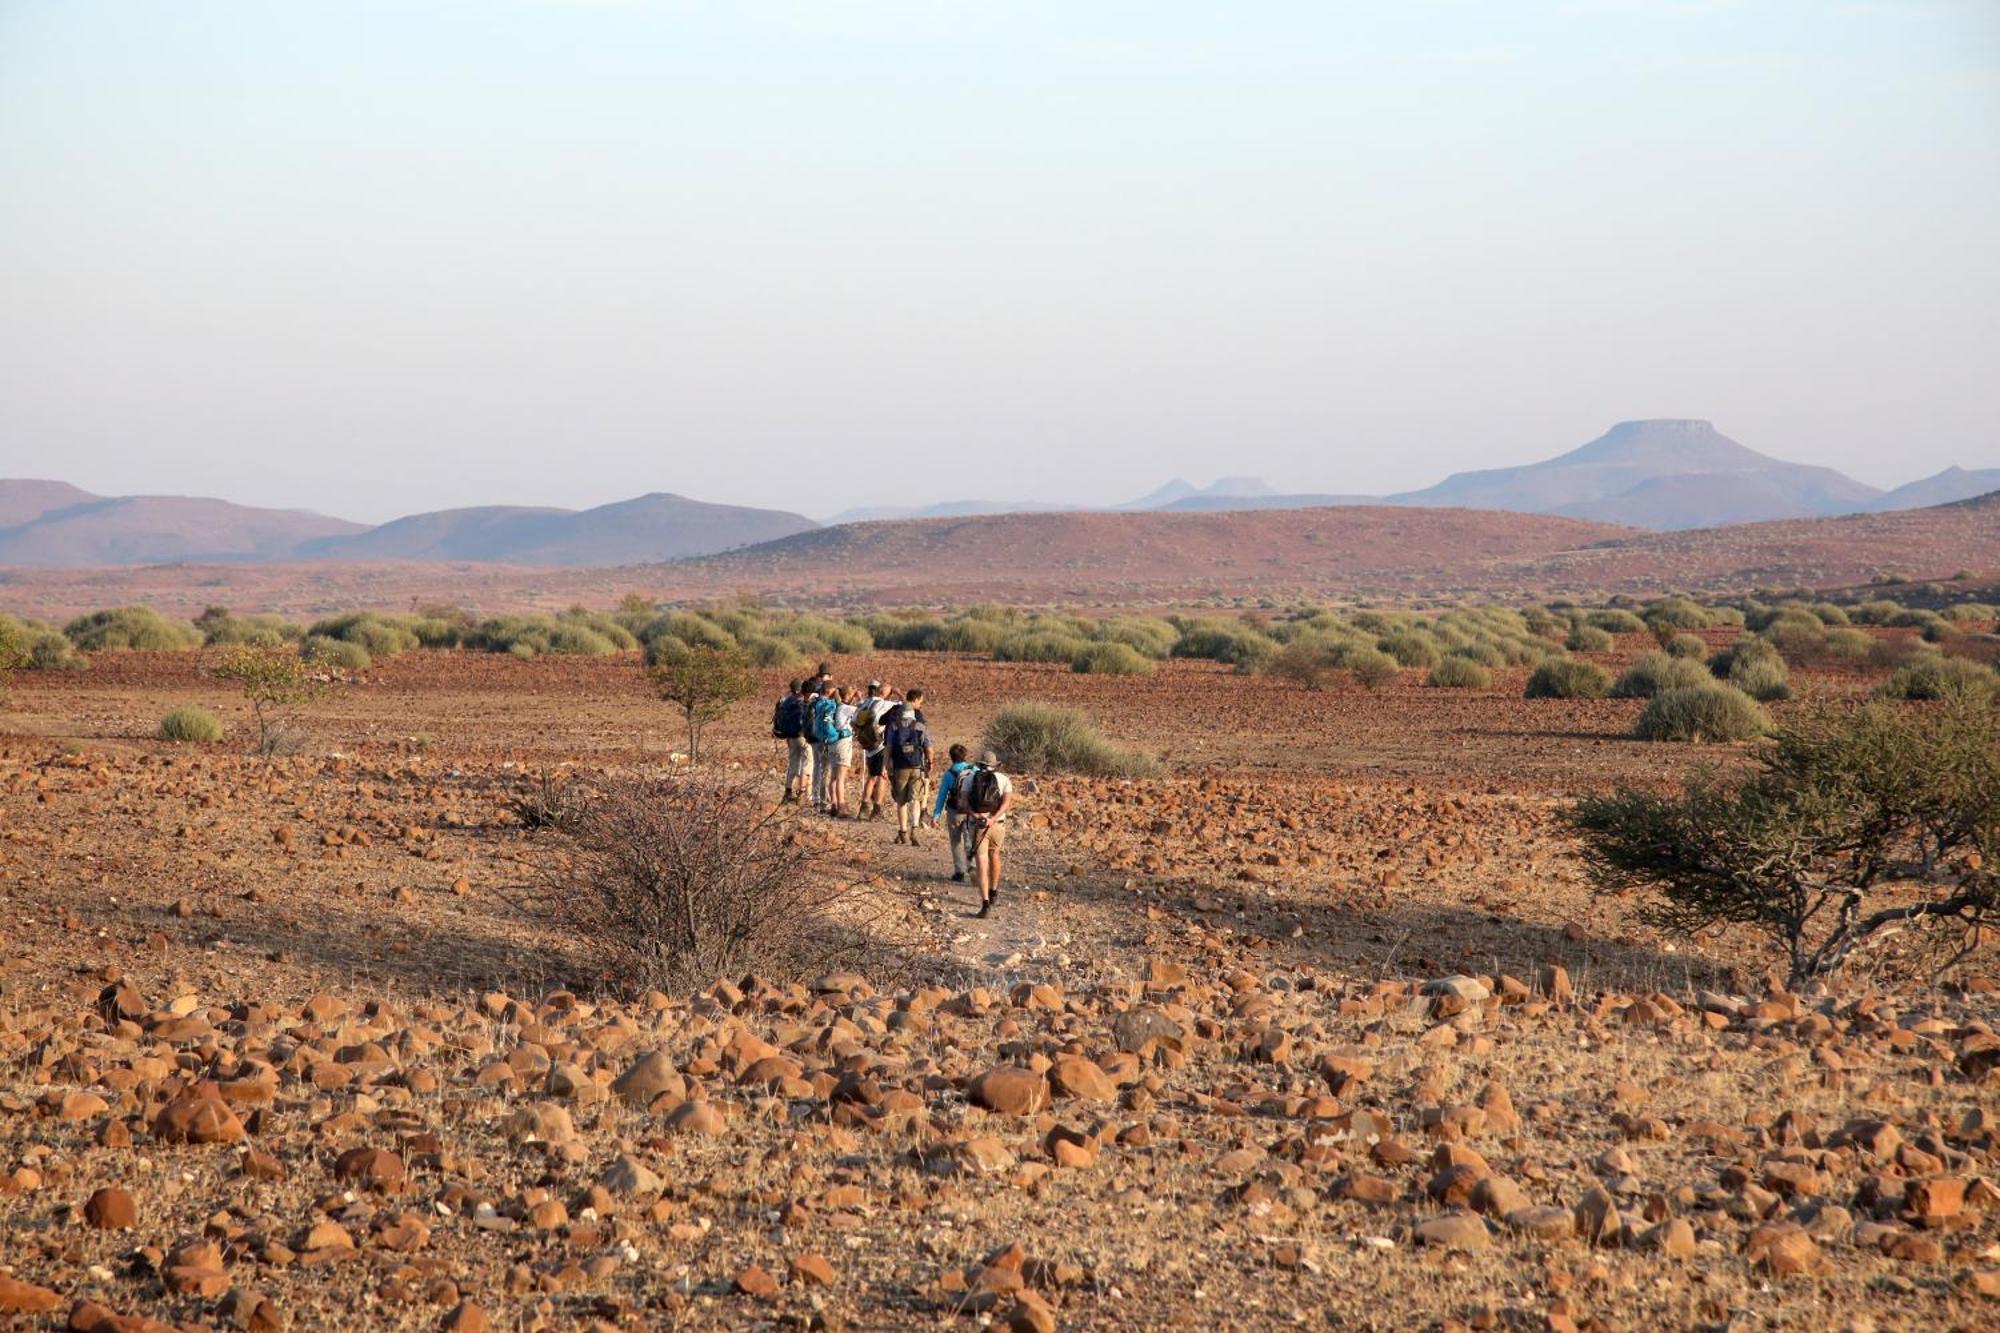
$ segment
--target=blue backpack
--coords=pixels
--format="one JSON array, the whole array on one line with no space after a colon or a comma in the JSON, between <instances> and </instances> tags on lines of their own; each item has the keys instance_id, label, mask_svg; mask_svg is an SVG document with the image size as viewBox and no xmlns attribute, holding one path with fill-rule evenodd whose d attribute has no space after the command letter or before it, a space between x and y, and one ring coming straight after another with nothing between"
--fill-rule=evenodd
<instances>
[{"instance_id":1,"label":"blue backpack","mask_svg":"<svg viewBox=\"0 0 2000 1333\"><path fill-rule=\"evenodd\" d=\"M838 738L837 716L839 705L836 699L823 695L812 703L808 728L808 738L818 744L830 743Z\"/></svg>"},{"instance_id":2,"label":"blue backpack","mask_svg":"<svg viewBox=\"0 0 2000 1333\"><path fill-rule=\"evenodd\" d=\"M805 701L795 694L788 694L779 700L774 711L773 735L781 739L789 739L801 736L805 726Z\"/></svg>"}]
</instances>

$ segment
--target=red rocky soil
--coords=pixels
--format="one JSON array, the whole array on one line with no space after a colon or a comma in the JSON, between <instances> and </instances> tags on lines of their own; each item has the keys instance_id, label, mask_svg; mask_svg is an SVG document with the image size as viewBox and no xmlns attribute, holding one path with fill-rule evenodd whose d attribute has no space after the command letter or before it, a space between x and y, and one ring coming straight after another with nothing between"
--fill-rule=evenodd
<instances>
[{"instance_id":1,"label":"red rocky soil","mask_svg":"<svg viewBox=\"0 0 2000 1333\"><path fill-rule=\"evenodd\" d=\"M665 763L674 728L631 664L410 654L307 709L305 750L270 762L146 739L168 706L201 700L244 736L245 710L176 657L103 658L85 675L18 677L0 746L0 1327L973 1327L1988 1328L2000 1320L2000 1046L1990 948L1935 986L1895 953L1833 995L1802 997L1770 985L1749 937L1666 938L1637 922L1631 902L1590 897L1554 818L1560 794L1620 778L1652 781L1711 754L1624 741L1633 705L1526 702L1508 679L1493 691L1284 692L1195 663L1135 682L924 656L840 662L840 674L926 684L942 738L967 737L1002 698L1032 694L1085 703L1118 738L1167 753L1173 777L1153 783L1029 780L1001 910L980 922L937 846L893 847L887 825L807 820L807 833L867 870L890 927L871 954L799 985L748 980L691 996L602 992L587 945L553 927L549 833L522 828L513 803L547 766L626 770ZM768 767L760 705L738 710L714 740L727 761Z\"/></svg>"}]
</instances>

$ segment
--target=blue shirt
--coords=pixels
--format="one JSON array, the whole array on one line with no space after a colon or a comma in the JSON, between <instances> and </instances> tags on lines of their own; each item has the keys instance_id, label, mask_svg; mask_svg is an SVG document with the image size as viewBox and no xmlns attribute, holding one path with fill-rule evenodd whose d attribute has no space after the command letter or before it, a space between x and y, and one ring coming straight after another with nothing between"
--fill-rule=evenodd
<instances>
[{"instance_id":1,"label":"blue shirt","mask_svg":"<svg viewBox=\"0 0 2000 1333\"><path fill-rule=\"evenodd\" d=\"M937 818L947 807L958 782L963 774L975 766L968 761L959 761L951 765L941 777L932 814L933 819Z\"/></svg>"}]
</instances>

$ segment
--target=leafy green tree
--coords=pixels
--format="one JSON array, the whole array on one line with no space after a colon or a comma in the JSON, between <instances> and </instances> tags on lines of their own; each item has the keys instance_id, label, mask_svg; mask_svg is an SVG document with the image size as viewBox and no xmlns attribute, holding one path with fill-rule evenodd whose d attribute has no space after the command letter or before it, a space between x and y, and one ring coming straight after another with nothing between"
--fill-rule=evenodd
<instances>
[{"instance_id":1,"label":"leafy green tree","mask_svg":"<svg viewBox=\"0 0 2000 1333\"><path fill-rule=\"evenodd\" d=\"M749 697L757 686L757 675L748 654L735 646L694 645L677 647L661 653L647 671L655 692L664 700L682 708L688 732L688 750L691 761L699 762L701 737L706 725L723 717L731 706Z\"/></svg>"},{"instance_id":2,"label":"leafy green tree","mask_svg":"<svg viewBox=\"0 0 2000 1333\"><path fill-rule=\"evenodd\" d=\"M314 697L319 688L309 665L296 647L268 648L244 645L226 649L207 667L211 676L237 684L251 706L258 729L258 754L268 756L276 751L284 730L280 726L284 712Z\"/></svg>"}]
</instances>

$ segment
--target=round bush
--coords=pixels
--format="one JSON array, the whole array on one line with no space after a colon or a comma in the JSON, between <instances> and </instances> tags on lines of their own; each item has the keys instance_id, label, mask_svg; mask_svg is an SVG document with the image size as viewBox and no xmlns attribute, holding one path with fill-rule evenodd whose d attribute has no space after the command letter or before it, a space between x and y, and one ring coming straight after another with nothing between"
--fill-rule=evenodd
<instances>
[{"instance_id":1,"label":"round bush","mask_svg":"<svg viewBox=\"0 0 2000 1333\"><path fill-rule=\"evenodd\" d=\"M1377 645L1395 659L1400 666L1408 668L1432 668L1442 660L1439 651L1429 639L1414 633L1387 636Z\"/></svg>"},{"instance_id":2,"label":"round bush","mask_svg":"<svg viewBox=\"0 0 2000 1333\"><path fill-rule=\"evenodd\" d=\"M1528 678L1524 696L1530 698L1593 699L1605 697L1610 691L1612 680L1609 672L1597 664L1576 659L1562 658L1544 661Z\"/></svg>"},{"instance_id":3,"label":"round bush","mask_svg":"<svg viewBox=\"0 0 2000 1333\"><path fill-rule=\"evenodd\" d=\"M1632 663L1618 679L1610 692L1614 698L1653 698L1670 689L1699 686L1713 681L1709 671L1702 663L1682 658L1671 657L1661 651L1642 655Z\"/></svg>"},{"instance_id":4,"label":"round bush","mask_svg":"<svg viewBox=\"0 0 2000 1333\"><path fill-rule=\"evenodd\" d=\"M185 705L174 709L161 718L157 736L162 740L181 743L210 743L221 740L224 728L215 716L199 706Z\"/></svg>"},{"instance_id":5,"label":"round bush","mask_svg":"<svg viewBox=\"0 0 2000 1333\"><path fill-rule=\"evenodd\" d=\"M1453 657L1468 660L1478 665L1491 669L1508 665L1508 655L1491 641L1477 640L1453 648L1445 660Z\"/></svg>"},{"instance_id":6,"label":"round bush","mask_svg":"<svg viewBox=\"0 0 2000 1333\"><path fill-rule=\"evenodd\" d=\"M1983 697L1994 692L2000 681L1993 670L1968 659L1929 654L1915 659L1895 672L1876 692L1878 697L1922 701L1933 701L1962 696Z\"/></svg>"},{"instance_id":7,"label":"round bush","mask_svg":"<svg viewBox=\"0 0 2000 1333\"><path fill-rule=\"evenodd\" d=\"M1587 624L1613 634L1642 632L1646 629L1645 622L1632 612L1615 607L1589 612L1585 619Z\"/></svg>"},{"instance_id":8,"label":"round bush","mask_svg":"<svg viewBox=\"0 0 2000 1333\"><path fill-rule=\"evenodd\" d=\"M178 651L200 646L202 635L191 624L165 619L145 606L130 606L113 610L100 611L76 618L64 626L64 633L78 649L87 652L122 651Z\"/></svg>"},{"instance_id":9,"label":"round bush","mask_svg":"<svg viewBox=\"0 0 2000 1333\"><path fill-rule=\"evenodd\" d=\"M300 651L303 658L313 664L330 668L354 671L366 670L373 664L370 654L360 643L309 634L302 642Z\"/></svg>"},{"instance_id":10,"label":"round bush","mask_svg":"<svg viewBox=\"0 0 2000 1333\"><path fill-rule=\"evenodd\" d=\"M1453 655L1443 659L1431 671L1427 679L1427 686L1443 688L1484 689L1491 687L1492 674L1485 666L1462 655Z\"/></svg>"},{"instance_id":11,"label":"round bush","mask_svg":"<svg viewBox=\"0 0 2000 1333\"><path fill-rule=\"evenodd\" d=\"M1102 642L1089 645L1073 657L1071 665L1073 672L1081 674L1098 674L1128 676L1149 675L1154 672L1154 662L1126 643L1118 642Z\"/></svg>"},{"instance_id":12,"label":"round bush","mask_svg":"<svg viewBox=\"0 0 2000 1333\"><path fill-rule=\"evenodd\" d=\"M1614 636L1609 632L1592 624L1579 624L1570 631L1565 641L1566 648L1572 652L1609 652L1614 647Z\"/></svg>"},{"instance_id":13,"label":"round bush","mask_svg":"<svg viewBox=\"0 0 2000 1333\"><path fill-rule=\"evenodd\" d=\"M1363 649L1345 654L1343 664L1364 688L1373 690L1394 682L1400 676L1400 668L1393 657L1374 649Z\"/></svg>"},{"instance_id":14,"label":"round bush","mask_svg":"<svg viewBox=\"0 0 2000 1333\"><path fill-rule=\"evenodd\" d=\"M1707 657L1707 645L1698 635L1683 632L1674 634L1662 645L1664 649L1671 657L1689 659L1701 659Z\"/></svg>"},{"instance_id":15,"label":"round bush","mask_svg":"<svg viewBox=\"0 0 2000 1333\"><path fill-rule=\"evenodd\" d=\"M1636 734L1641 739L1652 741L1702 742L1732 742L1752 739L1768 732L1771 724L1763 709L1747 695L1734 687L1713 682L1667 689L1652 699L1638 719Z\"/></svg>"},{"instance_id":16,"label":"round bush","mask_svg":"<svg viewBox=\"0 0 2000 1333\"><path fill-rule=\"evenodd\" d=\"M1781 658L1773 656L1762 658L1739 657L1732 663L1728 681L1754 699L1766 702L1787 699L1790 695L1787 670Z\"/></svg>"},{"instance_id":17,"label":"round bush","mask_svg":"<svg viewBox=\"0 0 2000 1333\"><path fill-rule=\"evenodd\" d=\"M1079 711L1031 699L1006 706L997 712L982 735L982 745L998 752L1006 769L1015 772L1067 772L1099 777L1145 777L1157 775L1161 768L1153 756L1116 746L1100 734L1087 716Z\"/></svg>"},{"instance_id":18,"label":"round bush","mask_svg":"<svg viewBox=\"0 0 2000 1333\"><path fill-rule=\"evenodd\" d=\"M995 661L1034 662L1072 662L1087 648L1084 641L1074 637L1043 631L1013 634L1000 642L990 651Z\"/></svg>"}]
</instances>

